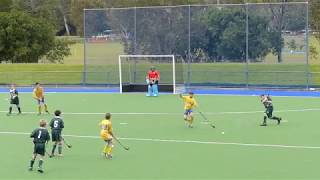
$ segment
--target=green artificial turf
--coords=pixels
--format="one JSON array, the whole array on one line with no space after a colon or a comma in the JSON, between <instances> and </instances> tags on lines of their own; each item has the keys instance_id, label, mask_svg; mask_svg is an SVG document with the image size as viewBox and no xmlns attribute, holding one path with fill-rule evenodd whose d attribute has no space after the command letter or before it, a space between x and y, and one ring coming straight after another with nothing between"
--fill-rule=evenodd
<instances>
[{"instance_id":1,"label":"green artificial turf","mask_svg":"<svg viewBox=\"0 0 320 180\"><path fill-rule=\"evenodd\" d=\"M265 127L258 126L262 121L264 108L256 96L217 96L195 95L201 109L207 117L215 123L215 129L204 123L199 115L195 113L195 123L192 129L186 127L183 120L183 104L177 95L162 95L156 98L148 98L141 94L100 94L58 93L46 94L46 99L51 113L56 109L62 110L65 123L64 134L69 143L73 145L72 149L63 148L64 158L46 158L44 166L45 174L40 174L35 171L31 172L27 170L33 149L33 145L28 134L38 126L38 121L43 118L49 121L54 116L50 115L35 115L37 106L29 93L22 93L20 97L23 114L6 117L8 94L0 94L1 103L0 136L1 147L0 152L2 156L0 163L0 179L319 179L320 146L319 115L319 98L291 97L273 97L275 109L274 114L283 117L283 123L279 125L272 121L268 121L269 126ZM121 139L122 143L130 147L130 151L125 151L115 142L114 157L111 161L100 156L104 143L99 137L99 121L103 119L105 112L111 112L114 132ZM50 152L52 143L47 146Z\"/></svg>"}]
</instances>

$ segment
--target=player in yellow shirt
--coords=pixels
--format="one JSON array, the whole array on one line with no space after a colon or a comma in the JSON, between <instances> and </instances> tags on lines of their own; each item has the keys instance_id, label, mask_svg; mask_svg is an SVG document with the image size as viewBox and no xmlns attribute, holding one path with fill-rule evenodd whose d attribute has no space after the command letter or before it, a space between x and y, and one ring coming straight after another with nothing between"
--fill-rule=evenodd
<instances>
[{"instance_id":1,"label":"player in yellow shirt","mask_svg":"<svg viewBox=\"0 0 320 180\"><path fill-rule=\"evenodd\" d=\"M184 110L185 108L184 116L184 120L188 123L188 127L190 128L194 127L192 126L194 118L193 114L193 110L192 110L193 108L198 106L196 101L194 97L194 93L193 92L189 92L189 95L185 96L184 97L181 93L180 95L180 98L182 98L184 102Z\"/></svg>"},{"instance_id":2,"label":"player in yellow shirt","mask_svg":"<svg viewBox=\"0 0 320 180\"><path fill-rule=\"evenodd\" d=\"M35 84L35 88L33 90L33 98L35 98L37 100L38 104L38 114L40 115L42 112L42 106L44 106L45 112L49 113L47 105L45 102L44 95L44 91L43 87L40 86L40 83L36 82Z\"/></svg>"},{"instance_id":3,"label":"player in yellow shirt","mask_svg":"<svg viewBox=\"0 0 320 180\"><path fill-rule=\"evenodd\" d=\"M113 136L114 138L113 132L111 120L111 114L106 112L105 119L100 122L99 125L101 127L100 136L102 140L106 143L103 150L103 154L106 158L111 159L112 159L112 150L114 145L113 144Z\"/></svg>"}]
</instances>

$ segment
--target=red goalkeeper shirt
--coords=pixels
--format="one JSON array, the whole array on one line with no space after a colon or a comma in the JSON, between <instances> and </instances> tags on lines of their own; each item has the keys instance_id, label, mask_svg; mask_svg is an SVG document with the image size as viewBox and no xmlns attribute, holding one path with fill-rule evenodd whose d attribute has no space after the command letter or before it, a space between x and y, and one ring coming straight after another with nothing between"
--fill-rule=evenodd
<instances>
[{"instance_id":1,"label":"red goalkeeper shirt","mask_svg":"<svg viewBox=\"0 0 320 180\"><path fill-rule=\"evenodd\" d=\"M149 71L148 74L148 79L151 80L155 79L159 79L160 75L161 74L157 71Z\"/></svg>"}]
</instances>

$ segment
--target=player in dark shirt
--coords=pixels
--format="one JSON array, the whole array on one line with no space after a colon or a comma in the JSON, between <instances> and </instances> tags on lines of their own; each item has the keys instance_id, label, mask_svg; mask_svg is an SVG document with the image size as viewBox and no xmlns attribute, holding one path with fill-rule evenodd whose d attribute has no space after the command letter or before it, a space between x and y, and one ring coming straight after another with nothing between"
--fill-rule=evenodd
<instances>
[{"instance_id":1,"label":"player in dark shirt","mask_svg":"<svg viewBox=\"0 0 320 180\"><path fill-rule=\"evenodd\" d=\"M46 150L45 149L45 144L49 142L50 140L50 136L48 131L46 128L47 123L46 122L45 120L40 120L40 127L36 129L31 133L30 137L33 138L34 148L34 150L32 158L30 162L30 165L29 170L32 171L34 163L38 155L39 155L39 161L38 168L38 172L42 173L44 172L42 167L43 165L43 161L45 154Z\"/></svg>"},{"instance_id":2,"label":"player in dark shirt","mask_svg":"<svg viewBox=\"0 0 320 180\"><path fill-rule=\"evenodd\" d=\"M260 95L260 98L262 103L266 109L264 113L265 113L263 123L262 122L261 126L267 126L267 118L269 119L276 120L278 124L279 125L282 119L283 118L279 117L273 116L273 105L271 97L268 95Z\"/></svg>"},{"instance_id":3,"label":"player in dark shirt","mask_svg":"<svg viewBox=\"0 0 320 180\"><path fill-rule=\"evenodd\" d=\"M63 141L61 134L64 127L64 122L62 118L61 117L61 111L59 110L57 110L54 112L55 116L51 121L49 125L50 125L51 129L52 140L54 143L51 154L51 156L54 156L55 150L58 144L58 156L62 156L62 139Z\"/></svg>"},{"instance_id":4,"label":"player in dark shirt","mask_svg":"<svg viewBox=\"0 0 320 180\"><path fill-rule=\"evenodd\" d=\"M18 91L17 92L16 88L14 84L12 84L9 93L10 91L10 104L9 111L7 115L11 115L12 113L13 106L14 104L17 108L20 115L21 114L21 110L19 102Z\"/></svg>"}]
</instances>

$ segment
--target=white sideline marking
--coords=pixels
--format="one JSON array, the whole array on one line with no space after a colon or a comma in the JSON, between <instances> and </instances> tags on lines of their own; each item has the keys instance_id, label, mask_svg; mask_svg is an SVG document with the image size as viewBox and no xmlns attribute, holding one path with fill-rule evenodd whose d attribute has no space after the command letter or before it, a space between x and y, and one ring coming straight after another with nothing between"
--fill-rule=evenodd
<instances>
[{"instance_id":1,"label":"white sideline marking","mask_svg":"<svg viewBox=\"0 0 320 180\"><path fill-rule=\"evenodd\" d=\"M165 139L161 139L141 138L125 138L127 137L120 138L119 136L119 139L131 141L139 141L158 142L162 142L181 143L186 143L201 144L205 144L224 145L243 146L256 147L261 147L280 148L285 148L304 149L320 149L320 146L309 146L295 145L291 145L271 144L261 144L247 143L227 142L207 141L187 140L183 140ZM75 135L74 135L63 135L66 137L81 138L100 139L100 137L98 136ZM30 133L20 132L0 132L0 134L4 134L23 135L30 135Z\"/></svg>"},{"instance_id":2,"label":"white sideline marking","mask_svg":"<svg viewBox=\"0 0 320 180\"><path fill-rule=\"evenodd\" d=\"M153 112L149 113L139 112L112 112L112 114L119 115L179 115L183 114L183 112L179 113L169 113ZM234 112L203 112L204 114L211 115L215 115L234 114L251 114L262 113L265 111L236 111ZM320 108L313 108L309 109L301 109L277 110L274 112L296 112L315 111L320 111ZM88 112L63 112L63 114L70 115L101 115L106 113ZM23 114L37 114L37 112L23 112ZM0 113L7 113L7 111L0 111ZM194 113L197 114L199 113Z\"/></svg>"},{"instance_id":3,"label":"white sideline marking","mask_svg":"<svg viewBox=\"0 0 320 180\"><path fill-rule=\"evenodd\" d=\"M127 125L129 124L124 122L122 123L118 123L121 125Z\"/></svg>"}]
</instances>

